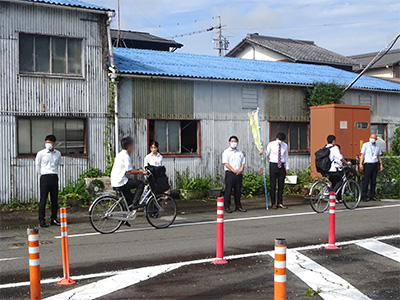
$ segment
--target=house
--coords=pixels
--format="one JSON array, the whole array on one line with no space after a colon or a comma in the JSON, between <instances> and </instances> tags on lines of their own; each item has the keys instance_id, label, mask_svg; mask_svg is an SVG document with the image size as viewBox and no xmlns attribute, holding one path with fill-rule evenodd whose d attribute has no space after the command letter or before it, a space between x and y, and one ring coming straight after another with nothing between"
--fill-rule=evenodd
<instances>
[{"instance_id":1,"label":"house","mask_svg":"<svg viewBox=\"0 0 400 300\"><path fill-rule=\"evenodd\" d=\"M380 59L368 70L363 74L369 76L379 77L384 79L393 80L400 82L400 49L395 49L389 51ZM353 67L353 71L359 73L374 59L378 52L372 52L374 53L369 53L350 56L348 57L360 63Z\"/></svg>"},{"instance_id":2,"label":"house","mask_svg":"<svg viewBox=\"0 0 400 300\"><path fill-rule=\"evenodd\" d=\"M261 112L262 139L266 142L272 140L278 131L282 131L287 134L290 153L289 161L291 169L299 170L310 166L309 139L309 118L305 100L307 88L312 86L314 82L335 82L345 86L355 78L356 74L328 66L267 61L134 49L113 48L113 54L119 78L118 82L119 134L120 138L127 135L133 136L135 141L134 166L139 167L143 165L143 160L149 149L149 143L154 140L158 140L170 180L174 181L176 172L188 168L192 174L203 176L222 174L222 153L228 146L228 137L234 134L239 137L239 147L246 153L246 172L259 171L261 162L250 129L248 113L259 107ZM371 106L372 113L371 122L375 126L381 126L391 137L396 124L400 123L400 84L369 77L363 75L344 96L343 102L347 104L367 104Z\"/></svg>"},{"instance_id":3,"label":"house","mask_svg":"<svg viewBox=\"0 0 400 300\"><path fill-rule=\"evenodd\" d=\"M146 32L139 32L135 31L123 30L118 31L117 29L111 29L111 33L112 43L114 47L130 48L147 49L152 50L169 51L173 52L177 49L183 47L183 45L172 40L165 39L151 34ZM117 38L119 34L119 39Z\"/></svg>"},{"instance_id":4,"label":"house","mask_svg":"<svg viewBox=\"0 0 400 300\"><path fill-rule=\"evenodd\" d=\"M0 5L0 126L1 138L0 157L1 161L0 190L0 203L8 203L14 198L25 202L39 197L39 184L34 162L36 152L44 147L44 137L53 132L57 138L57 149L61 151L60 184L64 185L71 179L76 179L82 171L89 167L105 168L106 149L104 143L108 109L108 54L107 31L108 25L114 15L114 10L73 0L1 0Z\"/></svg>"},{"instance_id":5,"label":"house","mask_svg":"<svg viewBox=\"0 0 400 300\"><path fill-rule=\"evenodd\" d=\"M277 61L300 63L322 65L326 65L345 70L352 71L353 66L359 65L358 63L352 59L318 46L312 41L301 40L286 38L282 38L259 35L257 32L252 34L248 34L242 41L226 54L227 57L234 57L258 60Z\"/></svg>"}]
</instances>

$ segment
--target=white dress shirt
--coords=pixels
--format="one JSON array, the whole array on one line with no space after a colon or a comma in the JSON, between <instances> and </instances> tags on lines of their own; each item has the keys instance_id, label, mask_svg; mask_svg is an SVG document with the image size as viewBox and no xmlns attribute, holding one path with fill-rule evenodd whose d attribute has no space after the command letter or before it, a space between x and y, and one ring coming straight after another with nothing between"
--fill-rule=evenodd
<instances>
[{"instance_id":1,"label":"white dress shirt","mask_svg":"<svg viewBox=\"0 0 400 300\"><path fill-rule=\"evenodd\" d=\"M328 144L324 147L329 148L330 146L330 153L329 157L331 161L331 166L328 172L335 172L342 169L343 165L341 159L342 161L343 157L338 147L331 144Z\"/></svg>"},{"instance_id":2,"label":"white dress shirt","mask_svg":"<svg viewBox=\"0 0 400 300\"><path fill-rule=\"evenodd\" d=\"M144 163L144 167L147 167L148 165L155 166L162 166L162 160L163 158L161 154L157 152L157 155L152 154L154 153L149 153L149 154L145 156Z\"/></svg>"},{"instance_id":3,"label":"white dress shirt","mask_svg":"<svg viewBox=\"0 0 400 300\"><path fill-rule=\"evenodd\" d=\"M267 149L264 151L266 156L269 158L269 162L275 163L279 163L278 162L279 144L277 140L271 142L267 145ZM286 170L289 170L288 148L288 146L285 142L281 142L281 161L282 165L284 162Z\"/></svg>"},{"instance_id":4,"label":"white dress shirt","mask_svg":"<svg viewBox=\"0 0 400 300\"><path fill-rule=\"evenodd\" d=\"M46 149L43 149L38 152L36 156L35 163L37 172L41 175L54 174L58 174L58 167L60 166L61 158L61 153L57 150L50 151Z\"/></svg>"},{"instance_id":5,"label":"white dress shirt","mask_svg":"<svg viewBox=\"0 0 400 300\"><path fill-rule=\"evenodd\" d=\"M113 167L111 173L111 185L114 187L120 187L124 185L128 182L128 177L126 176L126 172L133 170L133 167L131 162L131 158L129 154L126 150L123 150L117 154L115 158Z\"/></svg>"},{"instance_id":6,"label":"white dress shirt","mask_svg":"<svg viewBox=\"0 0 400 300\"><path fill-rule=\"evenodd\" d=\"M239 170L244 163L245 165L245 157L242 151L238 149L234 150L230 147L224 151L222 157L222 163L224 164L228 164L235 170ZM229 170L225 165L224 167L225 171L229 171Z\"/></svg>"},{"instance_id":7,"label":"white dress shirt","mask_svg":"<svg viewBox=\"0 0 400 300\"><path fill-rule=\"evenodd\" d=\"M378 157L378 156L383 154L382 153L380 146L375 142L373 145L371 142L367 142L363 144L362 148L361 153L364 154L364 159L363 163L375 163L379 162Z\"/></svg>"}]
</instances>

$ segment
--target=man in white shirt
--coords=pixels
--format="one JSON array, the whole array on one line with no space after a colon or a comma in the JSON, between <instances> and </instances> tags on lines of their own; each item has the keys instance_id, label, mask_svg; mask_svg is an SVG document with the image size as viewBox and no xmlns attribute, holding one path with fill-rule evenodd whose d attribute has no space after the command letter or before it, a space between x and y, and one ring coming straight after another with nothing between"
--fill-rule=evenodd
<instances>
[{"instance_id":1,"label":"man in white shirt","mask_svg":"<svg viewBox=\"0 0 400 300\"><path fill-rule=\"evenodd\" d=\"M331 161L331 166L328 172L328 177L332 184L332 190L335 191L337 201L341 202L341 193L336 193L342 184L343 180L342 179L343 172L342 174L343 163L350 164L350 162L347 162L343 157L338 146L336 146L336 137L333 135L329 135L327 138L327 144L325 147L330 149L330 153L329 157Z\"/></svg>"},{"instance_id":2,"label":"man in white shirt","mask_svg":"<svg viewBox=\"0 0 400 300\"><path fill-rule=\"evenodd\" d=\"M140 207L139 201L144 189L144 183L141 181L134 178L128 178L126 174L147 174L147 171L143 170L137 170L133 169L130 155L133 151L133 139L130 137L126 137L121 140L121 144L122 150L116 155L111 173L111 183L112 187L120 189L124 195L130 210L134 210ZM136 191L134 195L132 194L131 189L133 189L136 188ZM132 207L132 203L134 204Z\"/></svg>"},{"instance_id":3,"label":"man in white shirt","mask_svg":"<svg viewBox=\"0 0 400 300\"><path fill-rule=\"evenodd\" d=\"M234 195L236 210L242 212L246 212L246 210L242 207L240 199L241 199L241 192L243 176L243 172L245 164L245 157L242 151L237 148L238 142L238 137L234 136L230 136L229 141L230 147L224 151L222 157L222 163L224 164L225 174L225 182L226 186L225 188L224 203L225 211L228 213L232 213L230 206L230 201L232 190L234 190Z\"/></svg>"},{"instance_id":4,"label":"man in white shirt","mask_svg":"<svg viewBox=\"0 0 400 300\"><path fill-rule=\"evenodd\" d=\"M278 208L287 209L287 207L283 205L283 198L284 182L286 174L289 169L288 154L288 145L284 141L286 138L286 134L279 132L276 136L276 140L269 143L265 151L265 155L269 158L270 188L271 208L278 209ZM276 203L276 181L278 181L278 200ZM260 150L260 156L263 152L263 150Z\"/></svg>"},{"instance_id":5,"label":"man in white shirt","mask_svg":"<svg viewBox=\"0 0 400 300\"><path fill-rule=\"evenodd\" d=\"M51 220L50 224L53 225L60 226L60 222L57 220L58 206L58 167L60 166L61 154L59 151L54 149L56 140L55 135L49 135L45 137L45 149L39 151L36 156L35 162L37 173L40 173L40 192L39 215L40 228L48 227L45 221L45 208L49 193L50 193L51 207Z\"/></svg>"},{"instance_id":6,"label":"man in white shirt","mask_svg":"<svg viewBox=\"0 0 400 300\"><path fill-rule=\"evenodd\" d=\"M378 167L381 172L383 169L382 161L381 157L382 153L380 146L377 142L377 138L376 134L371 134L369 142L363 144L361 154L359 165L360 169L364 171L364 175L362 187L362 197L363 201L367 201L368 186L370 182L370 191L369 198L374 201L380 201L376 197L375 192Z\"/></svg>"}]
</instances>

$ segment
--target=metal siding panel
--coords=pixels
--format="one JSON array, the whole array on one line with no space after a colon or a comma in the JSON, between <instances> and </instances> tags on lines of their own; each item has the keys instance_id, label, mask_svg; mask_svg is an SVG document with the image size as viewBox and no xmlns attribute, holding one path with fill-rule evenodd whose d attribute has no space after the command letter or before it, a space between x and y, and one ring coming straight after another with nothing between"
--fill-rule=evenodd
<instances>
[{"instance_id":1,"label":"metal siding panel","mask_svg":"<svg viewBox=\"0 0 400 300\"><path fill-rule=\"evenodd\" d=\"M133 109L132 116L139 118L163 118L186 119L193 118L193 83L185 81L162 80L152 79L132 79L132 93Z\"/></svg>"}]
</instances>

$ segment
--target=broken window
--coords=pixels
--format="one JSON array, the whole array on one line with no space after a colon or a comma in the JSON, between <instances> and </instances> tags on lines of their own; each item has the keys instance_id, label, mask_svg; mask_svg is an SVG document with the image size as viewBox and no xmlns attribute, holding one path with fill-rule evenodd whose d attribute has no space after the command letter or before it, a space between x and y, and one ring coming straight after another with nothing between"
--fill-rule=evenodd
<instances>
[{"instance_id":1,"label":"broken window","mask_svg":"<svg viewBox=\"0 0 400 300\"><path fill-rule=\"evenodd\" d=\"M198 120L149 120L149 144L154 141L159 142L159 151L164 154L179 155L199 155L200 153L199 145L200 135L200 128Z\"/></svg>"}]
</instances>

